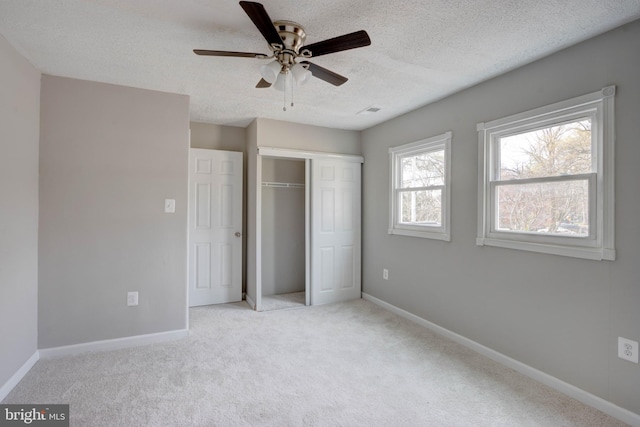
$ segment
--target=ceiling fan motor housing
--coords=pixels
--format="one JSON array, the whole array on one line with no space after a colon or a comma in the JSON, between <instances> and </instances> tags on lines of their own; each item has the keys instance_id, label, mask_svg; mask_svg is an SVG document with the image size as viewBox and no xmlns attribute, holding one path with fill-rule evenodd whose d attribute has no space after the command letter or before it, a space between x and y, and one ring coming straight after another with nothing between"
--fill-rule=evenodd
<instances>
[{"instance_id":1,"label":"ceiling fan motor housing","mask_svg":"<svg viewBox=\"0 0 640 427\"><path fill-rule=\"evenodd\" d=\"M284 44L283 49L279 49L280 46L271 46L274 52L275 57L282 66L286 70L295 64L295 59L299 56L308 57L304 53L299 51L305 43L306 35L304 28L296 22L284 20L279 21L274 21L273 23Z\"/></svg>"}]
</instances>

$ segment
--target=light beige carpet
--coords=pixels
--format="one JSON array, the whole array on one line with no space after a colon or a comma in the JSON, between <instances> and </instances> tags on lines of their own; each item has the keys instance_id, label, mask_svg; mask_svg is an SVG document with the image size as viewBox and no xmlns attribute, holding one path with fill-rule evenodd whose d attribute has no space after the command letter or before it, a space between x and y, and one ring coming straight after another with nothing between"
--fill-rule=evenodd
<instances>
[{"instance_id":1,"label":"light beige carpet","mask_svg":"<svg viewBox=\"0 0 640 427\"><path fill-rule=\"evenodd\" d=\"M188 339L136 348L39 361L6 399L3 403L70 403L71 426L463 426L621 426L621 422L492 361L464 347L363 300L346 303L258 313L251 311L244 303L191 308L191 333Z\"/></svg>"},{"instance_id":2,"label":"light beige carpet","mask_svg":"<svg viewBox=\"0 0 640 427\"><path fill-rule=\"evenodd\" d=\"M261 311L265 311L278 310L292 308L299 308L305 306L305 292L293 292L295 293L290 293L266 296L262 296L262 304Z\"/></svg>"}]
</instances>

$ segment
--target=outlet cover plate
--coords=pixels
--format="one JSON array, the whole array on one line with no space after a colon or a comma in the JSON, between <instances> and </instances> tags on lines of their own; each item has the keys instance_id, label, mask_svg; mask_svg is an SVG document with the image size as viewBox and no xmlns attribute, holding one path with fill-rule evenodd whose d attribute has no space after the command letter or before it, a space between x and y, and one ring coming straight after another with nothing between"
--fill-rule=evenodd
<instances>
[{"instance_id":1,"label":"outlet cover plate","mask_svg":"<svg viewBox=\"0 0 640 427\"><path fill-rule=\"evenodd\" d=\"M618 357L620 358L638 364L638 341L633 341L619 336L618 341Z\"/></svg>"}]
</instances>

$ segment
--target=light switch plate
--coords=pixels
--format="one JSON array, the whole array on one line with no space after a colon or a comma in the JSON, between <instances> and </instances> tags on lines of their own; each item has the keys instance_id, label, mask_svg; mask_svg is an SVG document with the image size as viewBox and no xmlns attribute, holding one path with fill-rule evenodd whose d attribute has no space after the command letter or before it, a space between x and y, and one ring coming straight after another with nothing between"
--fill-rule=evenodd
<instances>
[{"instance_id":1,"label":"light switch plate","mask_svg":"<svg viewBox=\"0 0 640 427\"><path fill-rule=\"evenodd\" d=\"M138 293L137 291L127 292L127 306L137 306L138 304Z\"/></svg>"},{"instance_id":2,"label":"light switch plate","mask_svg":"<svg viewBox=\"0 0 640 427\"><path fill-rule=\"evenodd\" d=\"M165 199L164 210L165 213L175 213L175 199Z\"/></svg>"}]
</instances>

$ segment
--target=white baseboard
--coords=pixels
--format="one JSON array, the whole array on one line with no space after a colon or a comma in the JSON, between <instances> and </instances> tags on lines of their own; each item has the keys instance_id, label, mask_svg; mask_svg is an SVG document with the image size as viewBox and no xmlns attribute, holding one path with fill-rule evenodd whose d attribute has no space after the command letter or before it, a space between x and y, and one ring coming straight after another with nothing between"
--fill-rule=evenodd
<instances>
[{"instance_id":1,"label":"white baseboard","mask_svg":"<svg viewBox=\"0 0 640 427\"><path fill-rule=\"evenodd\" d=\"M7 382L0 387L0 402L6 398L6 397L13 389L23 378L35 364L39 359L40 357L38 349L33 354L11 377Z\"/></svg>"},{"instance_id":2,"label":"white baseboard","mask_svg":"<svg viewBox=\"0 0 640 427\"><path fill-rule=\"evenodd\" d=\"M535 380L559 391L573 398L597 409L624 422L633 426L640 426L640 415L620 407L610 402L552 376L480 344L411 313L363 292L362 298L390 311L402 317L412 321L477 352L499 363L517 371Z\"/></svg>"},{"instance_id":3,"label":"white baseboard","mask_svg":"<svg viewBox=\"0 0 640 427\"><path fill-rule=\"evenodd\" d=\"M249 305L252 310L256 310L256 305L255 303L247 293L245 296L245 300L248 305Z\"/></svg>"},{"instance_id":4,"label":"white baseboard","mask_svg":"<svg viewBox=\"0 0 640 427\"><path fill-rule=\"evenodd\" d=\"M89 352L121 349L143 345L164 342L187 337L189 333L188 329L183 329L164 332L98 341L43 349L38 350L42 359L74 355Z\"/></svg>"}]
</instances>

